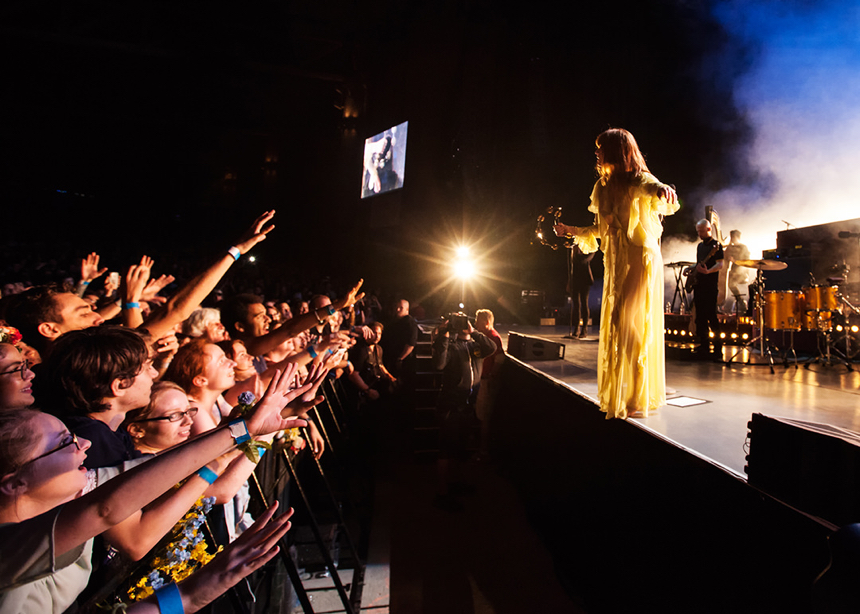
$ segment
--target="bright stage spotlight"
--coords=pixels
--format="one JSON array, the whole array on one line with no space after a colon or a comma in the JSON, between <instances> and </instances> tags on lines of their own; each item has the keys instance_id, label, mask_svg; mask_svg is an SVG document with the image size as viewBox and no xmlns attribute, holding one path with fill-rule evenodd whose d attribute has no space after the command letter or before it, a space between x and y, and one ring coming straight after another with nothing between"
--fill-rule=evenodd
<instances>
[{"instance_id":1,"label":"bright stage spotlight","mask_svg":"<svg viewBox=\"0 0 860 614\"><path fill-rule=\"evenodd\" d=\"M453 265L453 270L456 277L462 279L469 279L475 274L475 267L473 262L469 260L458 260Z\"/></svg>"}]
</instances>

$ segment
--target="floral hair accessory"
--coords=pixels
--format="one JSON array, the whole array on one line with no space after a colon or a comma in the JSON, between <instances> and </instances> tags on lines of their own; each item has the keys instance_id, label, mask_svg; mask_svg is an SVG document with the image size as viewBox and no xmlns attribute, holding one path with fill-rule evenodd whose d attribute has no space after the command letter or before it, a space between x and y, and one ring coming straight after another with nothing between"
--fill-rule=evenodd
<instances>
[{"instance_id":1,"label":"floral hair accessory","mask_svg":"<svg viewBox=\"0 0 860 614\"><path fill-rule=\"evenodd\" d=\"M241 443L238 447L246 456L250 460L256 465L262 456L259 449L271 450L271 446L268 442L255 440L251 440ZM254 406L256 399L255 395L249 391L241 392L238 398L238 404L234 409L234 413L242 417L247 416Z\"/></svg>"},{"instance_id":2,"label":"floral hair accessory","mask_svg":"<svg viewBox=\"0 0 860 614\"><path fill-rule=\"evenodd\" d=\"M14 327L6 325L0 325L0 343L6 343L15 345L22 340L22 336L19 330Z\"/></svg>"}]
</instances>

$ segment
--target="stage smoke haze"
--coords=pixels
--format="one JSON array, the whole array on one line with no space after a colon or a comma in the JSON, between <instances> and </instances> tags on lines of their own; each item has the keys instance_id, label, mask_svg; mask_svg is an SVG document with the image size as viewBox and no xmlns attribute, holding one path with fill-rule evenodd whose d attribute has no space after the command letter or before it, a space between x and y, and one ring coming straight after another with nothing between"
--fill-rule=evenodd
<instances>
[{"instance_id":1,"label":"stage smoke haze","mask_svg":"<svg viewBox=\"0 0 860 614\"><path fill-rule=\"evenodd\" d=\"M859 216L860 174L860 106L860 7L856 2L828 1L819 2L736 0L717 3L716 14L729 32L747 42L756 51L751 65L734 84L735 103L752 131L747 149L739 152L751 177L738 186L714 193L696 195L697 202L714 207L720 215L724 234L734 227L740 229L754 259L776 245L776 233L790 226L801 227L855 218Z\"/></svg>"},{"instance_id":2,"label":"stage smoke haze","mask_svg":"<svg viewBox=\"0 0 860 614\"><path fill-rule=\"evenodd\" d=\"M692 241L682 237L663 237L661 244L661 249L664 265L679 261L696 262L696 250L698 241ZM672 301L676 286L675 273L675 269L664 266L664 303ZM676 302L674 306L677 311L679 304Z\"/></svg>"}]
</instances>

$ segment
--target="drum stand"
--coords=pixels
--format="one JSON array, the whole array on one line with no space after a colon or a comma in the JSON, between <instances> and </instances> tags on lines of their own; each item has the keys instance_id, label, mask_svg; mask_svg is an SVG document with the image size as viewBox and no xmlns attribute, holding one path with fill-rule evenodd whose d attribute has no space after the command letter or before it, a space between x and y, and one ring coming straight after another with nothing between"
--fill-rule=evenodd
<instances>
[{"instance_id":1,"label":"drum stand","mask_svg":"<svg viewBox=\"0 0 860 614\"><path fill-rule=\"evenodd\" d=\"M847 308L844 312L844 326L841 337L833 339L830 343L830 348L842 359L844 359L846 366L849 371L854 371L851 363L858 354L860 354L860 349L855 350L852 354L850 345L851 333L849 319L852 314L860 316L860 310L852 304L840 293L838 296L839 301ZM844 345L844 348L839 347L840 344Z\"/></svg>"},{"instance_id":2,"label":"drum stand","mask_svg":"<svg viewBox=\"0 0 860 614\"><path fill-rule=\"evenodd\" d=\"M853 371L853 369L848 361L840 356L833 356L831 353L831 346L836 342L831 340L831 335L830 330L821 330L822 315L826 311L820 310L816 310L816 318L819 329L818 340L818 355L804 363L804 366L807 370L811 364L819 363L827 367L831 367L835 361L845 366L849 371Z\"/></svg>"},{"instance_id":3,"label":"drum stand","mask_svg":"<svg viewBox=\"0 0 860 614\"><path fill-rule=\"evenodd\" d=\"M761 269L757 270L757 278L758 290L753 301L758 313L757 324L758 334L740 348L727 360L725 364L731 364L739 354L745 350L749 351L748 358L744 364L754 366L769 366L772 374L775 373L773 355L773 350L779 351L778 347L774 346L766 339L764 320L764 296L765 278ZM761 356L768 359L768 363L752 363L752 354L757 345ZM790 350L794 356L795 367L797 367L797 358L793 346L793 330L791 336L791 346ZM784 355L784 366L788 368L787 351Z\"/></svg>"}]
</instances>

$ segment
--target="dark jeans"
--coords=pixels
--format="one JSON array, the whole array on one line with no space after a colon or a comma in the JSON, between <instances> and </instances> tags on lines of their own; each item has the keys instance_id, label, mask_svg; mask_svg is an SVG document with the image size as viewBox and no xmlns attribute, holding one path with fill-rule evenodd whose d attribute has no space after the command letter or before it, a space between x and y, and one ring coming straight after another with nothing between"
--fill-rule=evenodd
<instances>
[{"instance_id":1,"label":"dark jeans","mask_svg":"<svg viewBox=\"0 0 860 614\"><path fill-rule=\"evenodd\" d=\"M718 290L716 286L712 288L704 285L701 284L695 288L694 303L696 307L696 321L697 335L701 344L699 348L699 352L708 352L710 343L709 330L714 332L714 343L715 351L721 351L723 343L719 335L720 331L719 321L717 315L717 302Z\"/></svg>"},{"instance_id":2,"label":"dark jeans","mask_svg":"<svg viewBox=\"0 0 860 614\"><path fill-rule=\"evenodd\" d=\"M440 458L454 458L464 460L468 457L467 451L470 431L477 423L474 408L474 402L477 395L478 386L475 386L471 392L441 390L437 402L437 414L440 430L439 436Z\"/></svg>"}]
</instances>

